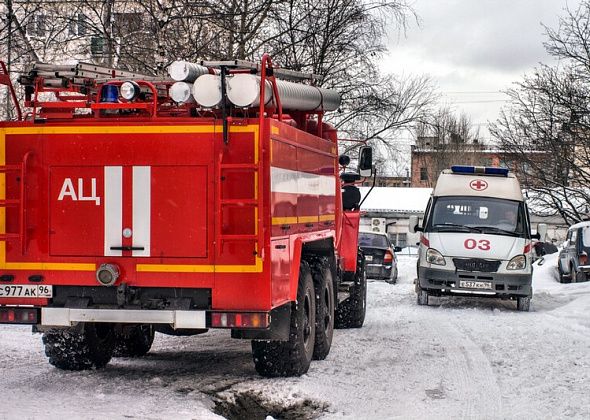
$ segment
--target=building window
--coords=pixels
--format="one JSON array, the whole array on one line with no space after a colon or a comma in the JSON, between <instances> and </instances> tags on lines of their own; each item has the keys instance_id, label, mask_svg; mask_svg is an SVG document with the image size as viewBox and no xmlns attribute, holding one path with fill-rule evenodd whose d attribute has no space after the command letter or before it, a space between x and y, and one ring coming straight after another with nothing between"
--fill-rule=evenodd
<instances>
[{"instance_id":1,"label":"building window","mask_svg":"<svg viewBox=\"0 0 590 420\"><path fill-rule=\"evenodd\" d=\"M42 14L37 14L30 17L29 21L26 25L26 32L29 36L41 38L45 37L47 28L48 19L46 15Z\"/></svg>"},{"instance_id":2,"label":"building window","mask_svg":"<svg viewBox=\"0 0 590 420\"><path fill-rule=\"evenodd\" d=\"M102 37L92 37L91 40L91 54L94 56L102 56L104 52L104 38Z\"/></svg>"},{"instance_id":3,"label":"building window","mask_svg":"<svg viewBox=\"0 0 590 420\"><path fill-rule=\"evenodd\" d=\"M420 170L420 181L427 181L428 179L428 169L425 167L421 167Z\"/></svg>"},{"instance_id":4,"label":"building window","mask_svg":"<svg viewBox=\"0 0 590 420\"><path fill-rule=\"evenodd\" d=\"M143 29L145 29L145 22L143 17L141 13L131 12L129 13L115 13L113 18L114 24L113 23L114 34L116 37L120 37L124 36L141 31Z\"/></svg>"},{"instance_id":5,"label":"building window","mask_svg":"<svg viewBox=\"0 0 590 420\"><path fill-rule=\"evenodd\" d=\"M402 248L405 248L407 245L407 234L405 233L398 233L397 236L396 246L398 246Z\"/></svg>"}]
</instances>

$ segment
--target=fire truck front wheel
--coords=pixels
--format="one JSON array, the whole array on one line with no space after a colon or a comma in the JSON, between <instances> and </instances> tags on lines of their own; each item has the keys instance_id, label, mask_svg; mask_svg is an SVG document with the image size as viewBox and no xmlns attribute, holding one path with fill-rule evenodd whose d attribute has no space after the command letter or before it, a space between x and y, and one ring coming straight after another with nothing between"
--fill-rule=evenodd
<instances>
[{"instance_id":1,"label":"fire truck front wheel","mask_svg":"<svg viewBox=\"0 0 590 420\"><path fill-rule=\"evenodd\" d=\"M268 377L281 377L300 376L308 371L313 356L316 332L316 323L315 319L316 313L315 291L310 268L307 262L301 262L296 303L293 304L291 312L289 341L262 341L252 340L252 352L256 370L260 375Z\"/></svg>"},{"instance_id":2,"label":"fire truck front wheel","mask_svg":"<svg viewBox=\"0 0 590 420\"><path fill-rule=\"evenodd\" d=\"M96 369L104 367L110 360L112 356L115 342L113 326L111 324L99 323L86 323L81 325L65 329L52 329L45 332L43 336L43 341L45 348L45 352L49 359L50 364L60 369L67 370L79 370Z\"/></svg>"},{"instance_id":3,"label":"fire truck front wheel","mask_svg":"<svg viewBox=\"0 0 590 420\"><path fill-rule=\"evenodd\" d=\"M154 338L155 332L153 326L149 324L143 324L133 327L124 329L115 333L115 346L113 356L118 357L141 357L148 353L151 348Z\"/></svg>"}]
</instances>

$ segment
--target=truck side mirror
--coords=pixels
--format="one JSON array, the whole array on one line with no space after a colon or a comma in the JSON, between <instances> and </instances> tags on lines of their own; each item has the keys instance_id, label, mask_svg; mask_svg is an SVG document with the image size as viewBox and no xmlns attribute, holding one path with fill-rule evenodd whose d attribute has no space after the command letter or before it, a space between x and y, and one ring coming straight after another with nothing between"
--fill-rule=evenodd
<instances>
[{"instance_id":1,"label":"truck side mirror","mask_svg":"<svg viewBox=\"0 0 590 420\"><path fill-rule=\"evenodd\" d=\"M419 221L418 216L414 215L413 215L409 217L409 224L408 228L411 233L415 233L422 230L419 226L418 223Z\"/></svg>"},{"instance_id":2,"label":"truck side mirror","mask_svg":"<svg viewBox=\"0 0 590 420\"><path fill-rule=\"evenodd\" d=\"M544 223L539 223L537 226L537 233L531 236L535 239L538 239L544 243L547 232L547 225Z\"/></svg>"},{"instance_id":3,"label":"truck side mirror","mask_svg":"<svg viewBox=\"0 0 590 420\"><path fill-rule=\"evenodd\" d=\"M364 146L360 148L358 165L359 173L362 177L369 177L373 174L372 153L372 147L368 146Z\"/></svg>"}]
</instances>

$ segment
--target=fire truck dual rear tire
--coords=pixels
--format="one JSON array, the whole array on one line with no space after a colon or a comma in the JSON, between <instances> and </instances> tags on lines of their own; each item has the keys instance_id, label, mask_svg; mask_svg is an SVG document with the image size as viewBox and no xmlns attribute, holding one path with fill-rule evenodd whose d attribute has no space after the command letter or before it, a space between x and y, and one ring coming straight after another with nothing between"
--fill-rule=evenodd
<instances>
[{"instance_id":1,"label":"fire truck dual rear tire","mask_svg":"<svg viewBox=\"0 0 590 420\"><path fill-rule=\"evenodd\" d=\"M44 333L43 338L43 342L45 346L45 352L49 359L50 364L60 369L77 371L82 370L103 368L111 360L115 343L114 327L110 324L98 323L86 323L82 325L65 329L52 329Z\"/></svg>"},{"instance_id":2,"label":"fire truck dual rear tire","mask_svg":"<svg viewBox=\"0 0 590 420\"><path fill-rule=\"evenodd\" d=\"M305 261L301 263L298 284L297 301L292 305L290 323L289 341L263 341L252 340L252 352L256 370L260 375L268 377L279 377L300 376L308 371L313 356L316 332L316 307L314 286L309 265Z\"/></svg>"},{"instance_id":3,"label":"fire truck dual rear tire","mask_svg":"<svg viewBox=\"0 0 590 420\"><path fill-rule=\"evenodd\" d=\"M329 354L333 337L334 325L334 287L332 274L328 259L319 259L311 266L316 296L316 326L315 345L313 355L313 360L324 360Z\"/></svg>"},{"instance_id":4,"label":"fire truck dual rear tire","mask_svg":"<svg viewBox=\"0 0 590 420\"><path fill-rule=\"evenodd\" d=\"M151 348L155 334L154 327L149 324L143 324L130 328L124 329L120 332L115 332L115 345L113 355L115 357L141 357L148 353Z\"/></svg>"},{"instance_id":5,"label":"fire truck dual rear tire","mask_svg":"<svg viewBox=\"0 0 590 420\"><path fill-rule=\"evenodd\" d=\"M357 255L357 269L354 275L354 287L350 293L350 297L343 302L336 308L335 317L335 322L336 328L359 328L363 326L365 318L366 312L367 282L365 268L365 257L360 251Z\"/></svg>"}]
</instances>

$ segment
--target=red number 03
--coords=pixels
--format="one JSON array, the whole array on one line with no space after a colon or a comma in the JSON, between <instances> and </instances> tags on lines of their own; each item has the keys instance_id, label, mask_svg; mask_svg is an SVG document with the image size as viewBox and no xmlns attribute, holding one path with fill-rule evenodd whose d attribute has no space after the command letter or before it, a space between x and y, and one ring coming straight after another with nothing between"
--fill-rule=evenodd
<instances>
[{"instance_id":1,"label":"red number 03","mask_svg":"<svg viewBox=\"0 0 590 420\"><path fill-rule=\"evenodd\" d=\"M486 251L487 251L491 249L490 245L490 241L485 239L477 241L474 239L466 239L464 243L464 247L467 249L475 249L476 247L481 250Z\"/></svg>"}]
</instances>

